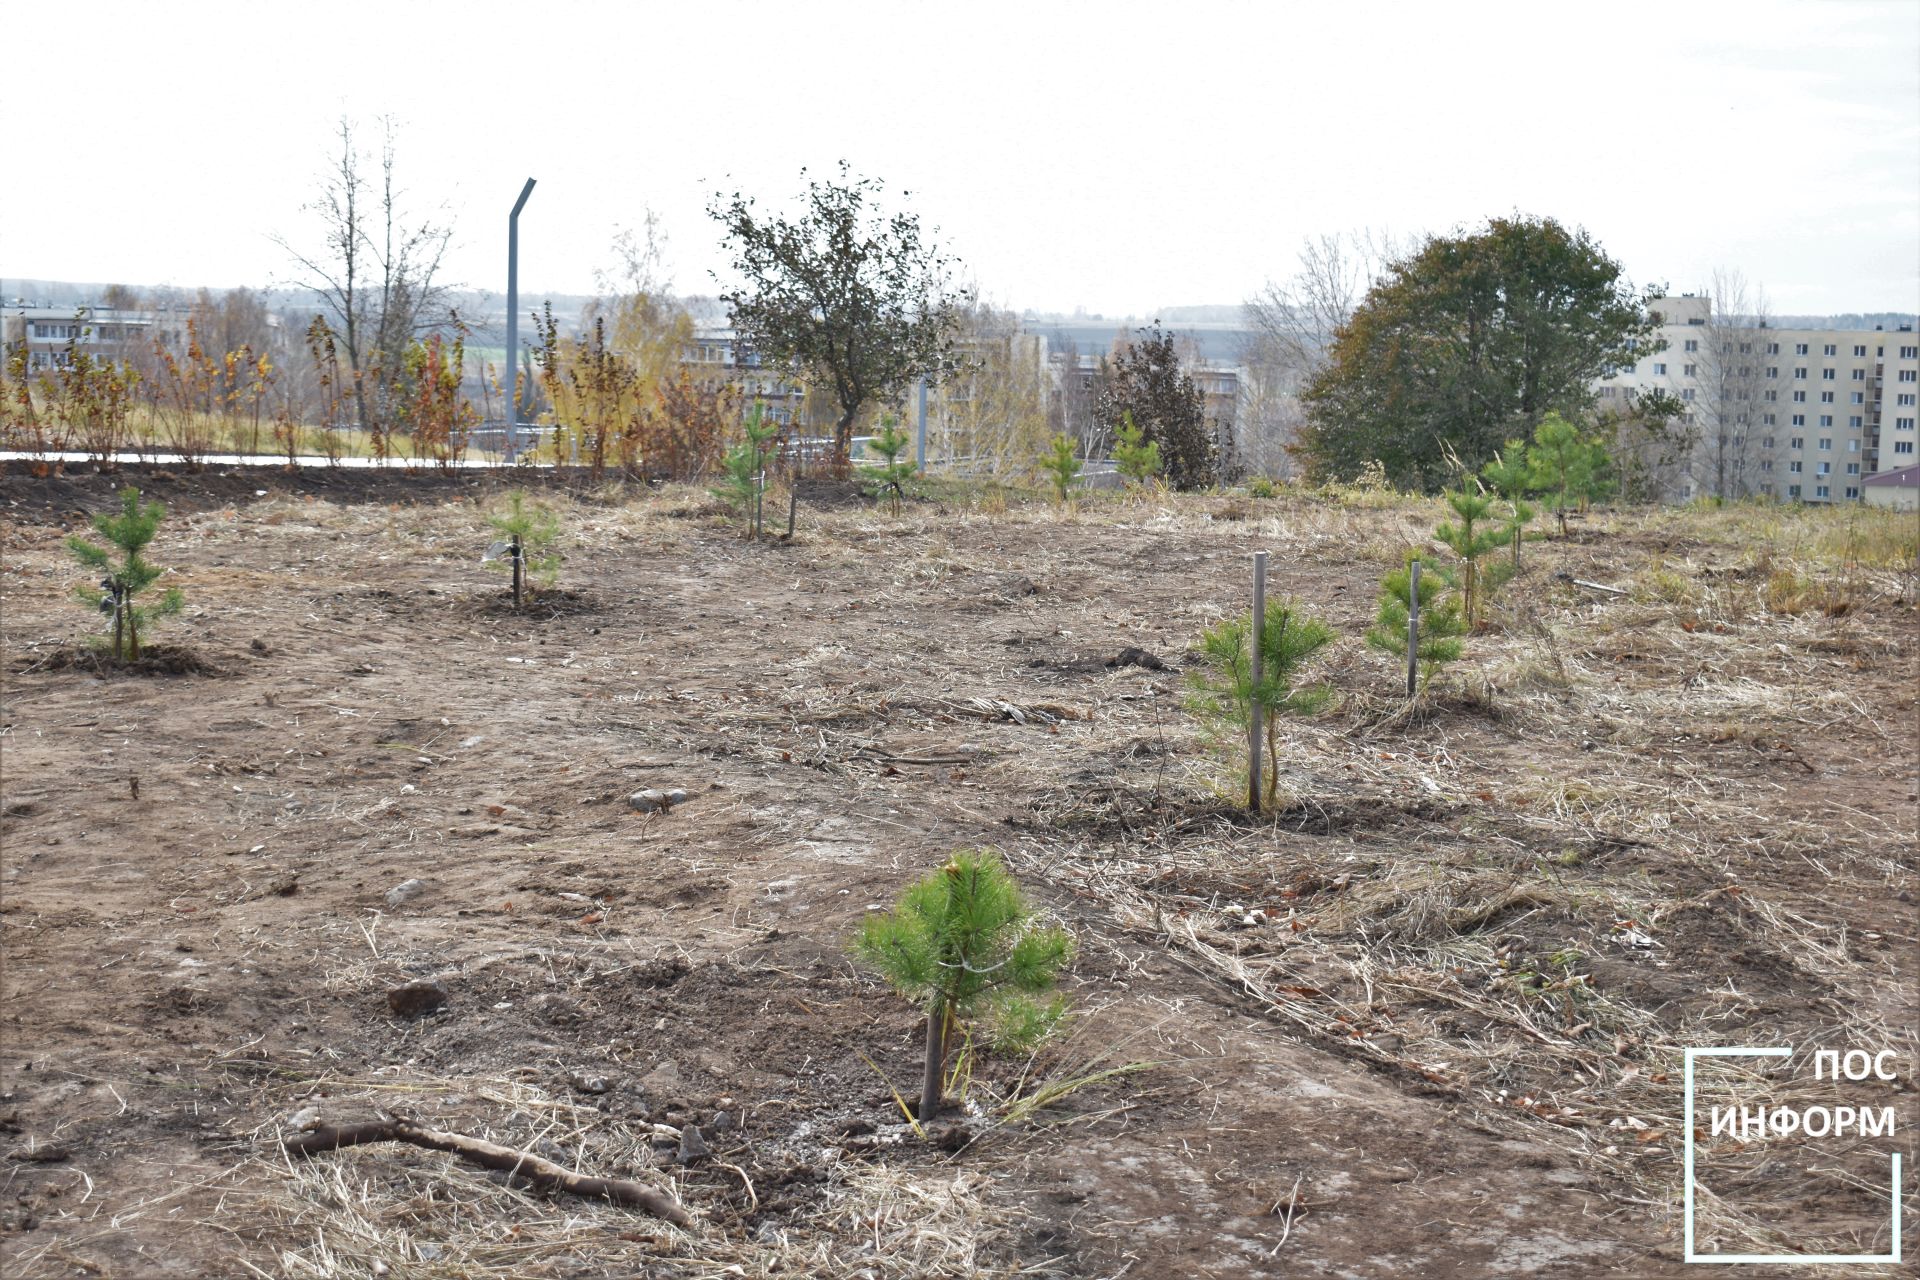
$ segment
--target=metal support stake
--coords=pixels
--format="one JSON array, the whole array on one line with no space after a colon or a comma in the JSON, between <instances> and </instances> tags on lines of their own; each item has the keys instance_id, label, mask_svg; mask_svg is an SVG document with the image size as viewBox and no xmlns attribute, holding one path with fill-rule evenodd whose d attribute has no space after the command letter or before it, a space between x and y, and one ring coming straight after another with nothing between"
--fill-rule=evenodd
<instances>
[{"instance_id":1,"label":"metal support stake","mask_svg":"<svg viewBox=\"0 0 1920 1280\"><path fill-rule=\"evenodd\" d=\"M1262 650L1265 608L1265 588L1267 553L1263 551L1253 553L1253 598L1251 636L1251 667L1249 693L1250 712L1248 808L1255 813L1260 812L1262 805L1261 785L1262 771L1262 709L1259 698L1259 688L1262 678Z\"/></svg>"},{"instance_id":2,"label":"metal support stake","mask_svg":"<svg viewBox=\"0 0 1920 1280\"><path fill-rule=\"evenodd\" d=\"M1421 563L1417 558L1410 562L1407 650L1407 696L1411 699L1417 695L1420 596L1419 591Z\"/></svg>"},{"instance_id":3,"label":"metal support stake","mask_svg":"<svg viewBox=\"0 0 1920 1280\"><path fill-rule=\"evenodd\" d=\"M758 473L755 497L755 506L753 518L753 540L757 541L761 534L763 526L763 518L764 498L766 483L766 473L764 468Z\"/></svg>"},{"instance_id":4,"label":"metal support stake","mask_svg":"<svg viewBox=\"0 0 1920 1280\"><path fill-rule=\"evenodd\" d=\"M917 383L916 471L924 473L926 465L927 433L927 379L921 375Z\"/></svg>"},{"instance_id":5,"label":"metal support stake","mask_svg":"<svg viewBox=\"0 0 1920 1280\"><path fill-rule=\"evenodd\" d=\"M517 536L510 544L509 550L512 566L512 573L514 608L516 612L521 611L523 595L523 549Z\"/></svg>"}]
</instances>

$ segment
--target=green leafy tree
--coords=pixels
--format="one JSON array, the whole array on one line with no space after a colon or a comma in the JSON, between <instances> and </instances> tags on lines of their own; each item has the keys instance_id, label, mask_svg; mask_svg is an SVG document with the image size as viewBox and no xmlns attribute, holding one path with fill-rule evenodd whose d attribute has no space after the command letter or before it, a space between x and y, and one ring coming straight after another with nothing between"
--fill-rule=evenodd
<instances>
[{"instance_id":1,"label":"green leafy tree","mask_svg":"<svg viewBox=\"0 0 1920 1280\"><path fill-rule=\"evenodd\" d=\"M490 567L514 574L515 609L522 605L522 579L531 580L543 589L550 589L555 585L562 558L556 546L560 531L559 517L553 510L539 503L529 503L521 490L508 493L506 507L488 516L489 525L505 536L504 557L488 557Z\"/></svg>"},{"instance_id":2,"label":"green leafy tree","mask_svg":"<svg viewBox=\"0 0 1920 1280\"><path fill-rule=\"evenodd\" d=\"M866 919L853 944L854 955L875 968L903 996L926 1007L928 1019L919 1121L928 1122L940 1107L947 1052L960 1021L987 1014L1028 1033L1037 1023L1033 997L1049 990L1071 951L1070 939L1058 929L1036 927L1016 882L991 850L964 850L908 888L892 911Z\"/></svg>"},{"instance_id":3,"label":"green leafy tree","mask_svg":"<svg viewBox=\"0 0 1920 1280\"><path fill-rule=\"evenodd\" d=\"M1201 664L1188 672L1188 708L1201 720L1204 731L1222 753L1237 756L1248 735L1253 707L1257 702L1262 710L1267 759L1276 759L1279 717L1314 714L1326 706L1332 695L1330 686L1303 684L1300 676L1307 663L1337 637L1331 626L1302 612L1292 600L1267 601L1261 637L1261 677L1256 687L1252 677L1252 611L1208 627L1195 646ZM1272 808L1277 792L1277 770L1267 771L1264 807Z\"/></svg>"},{"instance_id":4,"label":"green leafy tree","mask_svg":"<svg viewBox=\"0 0 1920 1280\"><path fill-rule=\"evenodd\" d=\"M1168 480L1178 490L1204 489L1220 481L1222 451L1206 418L1204 393L1180 361L1174 336L1156 327L1138 329L1138 335L1112 362L1109 376L1097 385L1095 411L1100 421L1111 423L1135 422L1146 440L1158 446Z\"/></svg>"},{"instance_id":5,"label":"green leafy tree","mask_svg":"<svg viewBox=\"0 0 1920 1280\"><path fill-rule=\"evenodd\" d=\"M1526 499L1533 487L1534 471L1526 456L1525 442L1511 439L1498 456L1483 467L1480 474L1508 504L1507 527L1512 549L1511 569L1517 573L1520 565L1521 546L1526 527L1538 512Z\"/></svg>"},{"instance_id":6,"label":"green leafy tree","mask_svg":"<svg viewBox=\"0 0 1920 1280\"><path fill-rule=\"evenodd\" d=\"M1082 463L1075 450L1074 442L1063 434L1054 437L1050 443L1049 448L1039 461L1040 468L1048 475L1054 488L1056 499L1065 503L1082 468Z\"/></svg>"},{"instance_id":7,"label":"green leafy tree","mask_svg":"<svg viewBox=\"0 0 1920 1280\"><path fill-rule=\"evenodd\" d=\"M1567 514L1604 495L1610 487L1609 462L1604 446L1584 438L1578 428L1559 414L1550 414L1539 424L1527 454L1534 487L1546 493L1549 506L1557 516L1562 537L1568 534Z\"/></svg>"},{"instance_id":8,"label":"green leafy tree","mask_svg":"<svg viewBox=\"0 0 1920 1280\"><path fill-rule=\"evenodd\" d=\"M1420 689L1424 689L1443 665L1461 658L1468 627L1458 596L1444 572L1428 572L1423 564L1417 650ZM1366 632L1365 641L1371 648L1406 660L1412 578L1410 564L1384 575L1375 625Z\"/></svg>"},{"instance_id":9,"label":"green leafy tree","mask_svg":"<svg viewBox=\"0 0 1920 1280\"><path fill-rule=\"evenodd\" d=\"M1550 218L1494 218L1480 231L1430 238L1415 251L1388 265L1349 320L1337 330L1328 361L1302 393L1308 419L1298 447L1314 478L1349 480L1376 459L1396 486L1433 491L1452 474L1448 456L1486 457L1510 435L1529 431L1547 412L1580 413L1593 403L1592 385L1607 372L1662 349L1645 302L1623 279L1622 270L1584 230L1570 230Z\"/></svg>"},{"instance_id":10,"label":"green leafy tree","mask_svg":"<svg viewBox=\"0 0 1920 1280\"><path fill-rule=\"evenodd\" d=\"M99 585L82 585L75 590L81 602L110 616L112 624L111 654L116 660L133 661L140 657L140 631L158 618L180 612L185 601L179 588L168 589L154 606L140 606L135 600L166 572L142 554L154 538L166 509L159 501L142 504L140 491L131 485L120 492L120 512L93 516L92 526L109 545L104 547L77 535L67 538L67 545L87 569L105 574Z\"/></svg>"},{"instance_id":11,"label":"green leafy tree","mask_svg":"<svg viewBox=\"0 0 1920 1280\"><path fill-rule=\"evenodd\" d=\"M1130 487L1146 487L1159 477L1164 469L1158 442L1146 440L1144 431L1133 421L1131 410L1123 411L1121 424L1116 430L1113 452L1118 469Z\"/></svg>"},{"instance_id":12,"label":"green leafy tree","mask_svg":"<svg viewBox=\"0 0 1920 1280\"><path fill-rule=\"evenodd\" d=\"M1444 521L1435 531L1435 537L1454 552L1459 562L1458 575L1463 602L1463 612L1469 630L1476 627L1484 616L1487 598L1504 578L1484 562L1489 554L1509 541L1507 526L1497 524L1494 498L1486 493L1468 489L1448 490L1443 496L1458 521Z\"/></svg>"},{"instance_id":13,"label":"green leafy tree","mask_svg":"<svg viewBox=\"0 0 1920 1280\"><path fill-rule=\"evenodd\" d=\"M902 212L886 215L874 207L885 186L879 179L855 178L843 161L837 179L811 180L798 214L767 216L739 192L712 200L707 213L721 225L741 287L721 294L739 336L768 362L794 364L826 383L839 407L834 439L839 462L847 464L855 420L866 405L894 400L919 375L938 379L955 368L952 338L965 297L950 286L954 260L924 239L918 215Z\"/></svg>"},{"instance_id":14,"label":"green leafy tree","mask_svg":"<svg viewBox=\"0 0 1920 1280\"><path fill-rule=\"evenodd\" d=\"M731 448L722 458L722 471L719 483L710 490L715 497L738 510L747 524L750 537L757 540L760 534L760 505L764 472L774 456L780 427L778 421L764 411L763 403L756 401L749 410L743 422L744 439Z\"/></svg>"},{"instance_id":15,"label":"green leafy tree","mask_svg":"<svg viewBox=\"0 0 1920 1280\"><path fill-rule=\"evenodd\" d=\"M879 431L870 439L868 448L881 456L882 462L877 478L879 490L889 494L891 510L897 514L904 494L904 483L914 472L914 464L902 459L912 440L891 414L883 417Z\"/></svg>"}]
</instances>

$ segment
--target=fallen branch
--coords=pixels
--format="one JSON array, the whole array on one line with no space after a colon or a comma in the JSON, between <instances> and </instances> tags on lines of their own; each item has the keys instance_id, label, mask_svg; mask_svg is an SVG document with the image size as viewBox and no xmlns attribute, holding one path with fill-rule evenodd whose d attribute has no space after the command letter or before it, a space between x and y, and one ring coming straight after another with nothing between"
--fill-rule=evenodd
<instances>
[{"instance_id":1,"label":"fallen branch","mask_svg":"<svg viewBox=\"0 0 1920 1280\"><path fill-rule=\"evenodd\" d=\"M1556 577L1580 587L1618 595L1627 595L1631 593L1628 589L1608 585L1576 578L1567 573L1557 573Z\"/></svg>"},{"instance_id":2,"label":"fallen branch","mask_svg":"<svg viewBox=\"0 0 1920 1280\"><path fill-rule=\"evenodd\" d=\"M282 1145L288 1154L304 1157L349 1146L373 1142L395 1141L452 1153L479 1166L526 1178L532 1185L641 1209L683 1228L691 1225L691 1215L667 1194L634 1181L579 1175L538 1156L478 1139L428 1128L398 1118L343 1126L323 1126L285 1138Z\"/></svg>"}]
</instances>

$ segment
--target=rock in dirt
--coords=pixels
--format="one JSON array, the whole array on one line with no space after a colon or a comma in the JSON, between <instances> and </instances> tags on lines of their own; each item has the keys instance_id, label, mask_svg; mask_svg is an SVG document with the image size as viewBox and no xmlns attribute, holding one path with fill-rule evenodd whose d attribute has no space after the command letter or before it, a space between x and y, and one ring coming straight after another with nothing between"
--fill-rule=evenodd
<instances>
[{"instance_id":1,"label":"rock in dirt","mask_svg":"<svg viewBox=\"0 0 1920 1280\"><path fill-rule=\"evenodd\" d=\"M678 1153L676 1158L679 1163L688 1164L711 1156L711 1150L697 1125L687 1124L681 1131Z\"/></svg>"},{"instance_id":2,"label":"rock in dirt","mask_svg":"<svg viewBox=\"0 0 1920 1280\"><path fill-rule=\"evenodd\" d=\"M67 1161L72 1153L71 1148L57 1144L45 1144L16 1149L9 1153L9 1158L17 1162L40 1163L54 1163Z\"/></svg>"},{"instance_id":3,"label":"rock in dirt","mask_svg":"<svg viewBox=\"0 0 1920 1280\"><path fill-rule=\"evenodd\" d=\"M398 1016L411 1018L442 1009L448 1003L448 993L444 985L437 980L423 979L406 983L390 989L387 993L388 1002L392 1011Z\"/></svg>"},{"instance_id":4,"label":"rock in dirt","mask_svg":"<svg viewBox=\"0 0 1920 1280\"><path fill-rule=\"evenodd\" d=\"M682 1082L676 1063L671 1060L665 1060L658 1064L641 1079L640 1084L643 1090L650 1093L666 1094L677 1090Z\"/></svg>"},{"instance_id":5,"label":"rock in dirt","mask_svg":"<svg viewBox=\"0 0 1920 1280\"><path fill-rule=\"evenodd\" d=\"M599 1095L607 1093L610 1088L609 1080L603 1075L578 1071L568 1073L567 1079L571 1087L582 1093Z\"/></svg>"},{"instance_id":6,"label":"rock in dirt","mask_svg":"<svg viewBox=\"0 0 1920 1280\"><path fill-rule=\"evenodd\" d=\"M688 793L682 788L664 789L650 788L630 794L628 804L635 810L642 813L663 812L687 801Z\"/></svg>"},{"instance_id":7,"label":"rock in dirt","mask_svg":"<svg viewBox=\"0 0 1920 1280\"><path fill-rule=\"evenodd\" d=\"M736 1127L735 1117L728 1111L723 1110L716 1113L711 1122L711 1127L718 1133L730 1132Z\"/></svg>"},{"instance_id":8,"label":"rock in dirt","mask_svg":"<svg viewBox=\"0 0 1920 1280\"><path fill-rule=\"evenodd\" d=\"M416 878L409 878L388 891L384 899L389 909L396 909L422 894L426 888L425 882Z\"/></svg>"}]
</instances>

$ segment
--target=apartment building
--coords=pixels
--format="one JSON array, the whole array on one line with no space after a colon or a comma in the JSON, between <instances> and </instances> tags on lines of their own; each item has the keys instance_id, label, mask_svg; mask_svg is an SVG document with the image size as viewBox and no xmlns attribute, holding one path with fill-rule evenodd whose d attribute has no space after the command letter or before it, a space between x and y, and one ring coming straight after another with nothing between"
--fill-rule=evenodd
<instances>
[{"instance_id":1,"label":"apartment building","mask_svg":"<svg viewBox=\"0 0 1920 1280\"><path fill-rule=\"evenodd\" d=\"M42 372L66 366L72 352L83 352L97 359L144 366L157 339L171 346L182 340L188 312L82 306L61 308L14 302L0 311L0 339L10 349L24 343L29 371Z\"/></svg>"},{"instance_id":2,"label":"apartment building","mask_svg":"<svg viewBox=\"0 0 1920 1280\"><path fill-rule=\"evenodd\" d=\"M696 381L711 385L726 383L739 388L748 406L757 400L765 405L766 412L785 427L797 423L808 429L817 425L808 414L808 387L788 373L765 365L760 355L741 342L731 327L697 328L680 361Z\"/></svg>"},{"instance_id":3,"label":"apartment building","mask_svg":"<svg viewBox=\"0 0 1920 1280\"><path fill-rule=\"evenodd\" d=\"M1766 496L1811 503L1862 501L1866 477L1919 463L1920 338L1910 326L1874 330L1788 329L1713 314L1709 298L1682 294L1653 301L1665 346L1600 380L1595 389L1601 410L1627 411L1637 395L1656 388L1672 395L1683 405L1681 422L1697 439L1670 481L1672 498Z\"/></svg>"}]
</instances>

